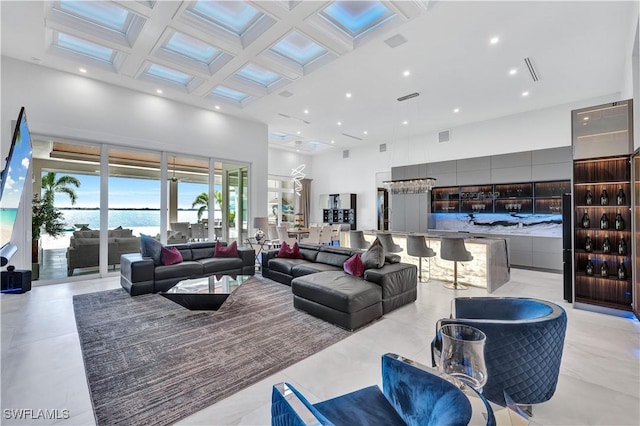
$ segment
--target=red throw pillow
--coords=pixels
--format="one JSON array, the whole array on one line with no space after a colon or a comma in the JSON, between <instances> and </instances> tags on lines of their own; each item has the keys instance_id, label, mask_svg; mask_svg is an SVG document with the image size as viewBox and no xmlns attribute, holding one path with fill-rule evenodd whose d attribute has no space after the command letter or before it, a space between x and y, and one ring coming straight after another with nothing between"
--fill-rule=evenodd
<instances>
[{"instance_id":1,"label":"red throw pillow","mask_svg":"<svg viewBox=\"0 0 640 426\"><path fill-rule=\"evenodd\" d=\"M181 252L175 247L171 247L163 246L161 249L161 257L162 265L171 265L181 263L183 259Z\"/></svg>"},{"instance_id":2,"label":"red throw pillow","mask_svg":"<svg viewBox=\"0 0 640 426\"><path fill-rule=\"evenodd\" d=\"M359 277L363 276L364 270L364 264L361 259L360 254L354 254L344 263L343 268L346 273L354 276Z\"/></svg>"},{"instance_id":3,"label":"red throw pillow","mask_svg":"<svg viewBox=\"0 0 640 426\"><path fill-rule=\"evenodd\" d=\"M276 257L283 258L287 258L302 259L303 257L299 249L297 242L291 247L284 241Z\"/></svg>"},{"instance_id":4,"label":"red throw pillow","mask_svg":"<svg viewBox=\"0 0 640 426\"><path fill-rule=\"evenodd\" d=\"M225 248L221 243L217 242L215 247L214 256L212 257L239 257L237 247L237 243L238 242L234 241Z\"/></svg>"}]
</instances>

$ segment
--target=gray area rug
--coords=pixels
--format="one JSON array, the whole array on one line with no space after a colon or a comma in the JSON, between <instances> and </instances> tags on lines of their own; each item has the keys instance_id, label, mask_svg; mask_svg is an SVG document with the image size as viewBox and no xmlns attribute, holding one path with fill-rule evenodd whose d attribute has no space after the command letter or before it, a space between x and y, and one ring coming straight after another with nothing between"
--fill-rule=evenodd
<instances>
[{"instance_id":1,"label":"gray area rug","mask_svg":"<svg viewBox=\"0 0 640 426\"><path fill-rule=\"evenodd\" d=\"M91 397L98 425L133 424L165 425L172 424L208 406L349 336L349 332L295 309L290 287L257 276L242 285L219 311L190 311L157 294L132 297L122 289L73 296L73 303Z\"/></svg>"}]
</instances>

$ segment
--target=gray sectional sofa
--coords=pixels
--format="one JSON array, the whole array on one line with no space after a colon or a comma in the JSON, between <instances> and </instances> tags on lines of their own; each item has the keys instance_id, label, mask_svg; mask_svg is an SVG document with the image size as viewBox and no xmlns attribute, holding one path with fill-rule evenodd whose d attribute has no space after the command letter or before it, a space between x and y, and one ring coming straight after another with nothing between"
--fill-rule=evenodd
<instances>
[{"instance_id":1,"label":"gray sectional sofa","mask_svg":"<svg viewBox=\"0 0 640 426\"><path fill-rule=\"evenodd\" d=\"M311 314L349 330L358 328L404 305L415 301L417 296L417 266L398 262L399 257L386 256L388 261L380 268L365 269L363 277L355 277L344 272L344 264L351 256L360 251L336 247L306 244L301 244L300 249L303 259L283 258L277 257L278 249L262 253L262 276L291 286L294 297L294 306Z\"/></svg>"},{"instance_id":2,"label":"gray sectional sofa","mask_svg":"<svg viewBox=\"0 0 640 426\"><path fill-rule=\"evenodd\" d=\"M68 276L72 276L76 268L95 267L99 266L100 234L100 230L82 230L74 231L70 240L70 245L67 249L67 270ZM140 238L133 236L131 229L125 229L119 228L108 231L108 265L116 265L120 263L121 255L125 253L130 253L140 249Z\"/></svg>"},{"instance_id":3,"label":"gray sectional sofa","mask_svg":"<svg viewBox=\"0 0 640 426\"><path fill-rule=\"evenodd\" d=\"M216 242L202 242L174 245L182 254L183 262L171 265L155 265L151 258L144 257L139 253L122 254L120 263L121 273L121 286L133 296L150 293L166 291L182 280L213 275L255 275L255 250L241 247L238 248L238 257L213 257Z\"/></svg>"}]
</instances>

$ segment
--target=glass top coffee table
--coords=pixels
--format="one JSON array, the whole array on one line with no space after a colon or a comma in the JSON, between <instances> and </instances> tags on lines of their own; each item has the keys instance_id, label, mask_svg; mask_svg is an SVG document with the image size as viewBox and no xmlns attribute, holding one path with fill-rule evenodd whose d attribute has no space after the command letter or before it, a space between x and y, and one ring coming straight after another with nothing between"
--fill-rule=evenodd
<instances>
[{"instance_id":1,"label":"glass top coffee table","mask_svg":"<svg viewBox=\"0 0 640 426\"><path fill-rule=\"evenodd\" d=\"M180 305L190 310L218 310L225 302L231 294L245 282L253 277L249 275L239 275L235 276L225 275L215 275L211 276L180 281L173 287L167 291L159 294Z\"/></svg>"}]
</instances>

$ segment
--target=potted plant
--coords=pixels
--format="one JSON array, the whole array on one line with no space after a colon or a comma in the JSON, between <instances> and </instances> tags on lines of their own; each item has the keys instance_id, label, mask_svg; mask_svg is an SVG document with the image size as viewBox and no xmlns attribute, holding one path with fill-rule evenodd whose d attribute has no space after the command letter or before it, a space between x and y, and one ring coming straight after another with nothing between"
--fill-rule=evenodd
<instances>
[{"instance_id":1,"label":"potted plant","mask_svg":"<svg viewBox=\"0 0 640 426\"><path fill-rule=\"evenodd\" d=\"M46 198L41 198L34 194L32 202L32 268L33 279L37 279L39 272L39 256L39 240L43 230L49 235L53 237L61 236L64 232L63 213L59 210Z\"/></svg>"}]
</instances>

